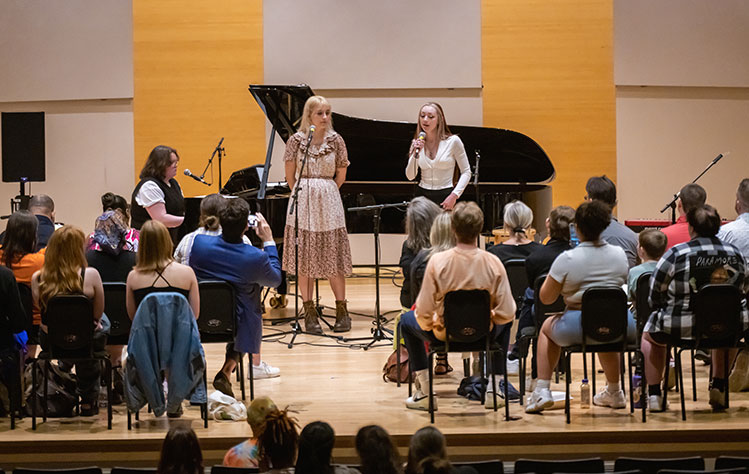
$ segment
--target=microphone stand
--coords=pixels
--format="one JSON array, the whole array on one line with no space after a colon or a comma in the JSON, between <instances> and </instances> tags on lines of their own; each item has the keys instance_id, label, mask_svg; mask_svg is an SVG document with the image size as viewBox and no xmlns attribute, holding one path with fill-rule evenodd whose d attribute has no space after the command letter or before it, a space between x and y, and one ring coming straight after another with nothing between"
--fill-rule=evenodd
<instances>
[{"instance_id":1,"label":"microphone stand","mask_svg":"<svg viewBox=\"0 0 749 474\"><path fill-rule=\"evenodd\" d=\"M671 224L676 224L676 202L679 198L679 193L676 193L671 201L663 207L660 211L660 213L664 213L667 209L671 208ZM719 161L725 156L723 154L719 154L716 158L714 158L711 162L691 183L692 184L696 183L701 177L705 174ZM730 153L724 154L727 155Z\"/></svg>"},{"instance_id":2,"label":"microphone stand","mask_svg":"<svg viewBox=\"0 0 749 474\"><path fill-rule=\"evenodd\" d=\"M225 150L222 146L223 140L224 142L224 137L222 137L213 152L205 168L200 176L201 180L204 178L208 168L212 166L214 158L218 153L218 188L220 193L222 186L222 158L225 157Z\"/></svg>"},{"instance_id":3,"label":"microphone stand","mask_svg":"<svg viewBox=\"0 0 749 474\"><path fill-rule=\"evenodd\" d=\"M375 328L372 328L372 340L362 348L367 351L374 343L383 340L392 340L392 335L393 331L383 327L383 318L380 311L380 293L379 280L380 276L379 233L381 211L386 208L403 207L407 207L409 203L404 201L399 203L383 204L348 208L348 211L355 212L360 212L373 211L373 227L375 251L375 271L376 295L374 316L375 322ZM344 342L370 339L367 337L362 337L358 338L343 338Z\"/></svg>"}]
</instances>

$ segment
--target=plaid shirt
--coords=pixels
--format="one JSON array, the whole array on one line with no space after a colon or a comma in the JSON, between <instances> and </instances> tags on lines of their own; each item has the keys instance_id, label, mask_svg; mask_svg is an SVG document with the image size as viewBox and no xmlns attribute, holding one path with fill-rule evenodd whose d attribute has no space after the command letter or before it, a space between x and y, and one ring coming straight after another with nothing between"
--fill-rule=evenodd
<instances>
[{"instance_id":1,"label":"plaid shirt","mask_svg":"<svg viewBox=\"0 0 749 474\"><path fill-rule=\"evenodd\" d=\"M730 283L742 289L747 283L746 278L745 262L739 250L734 245L723 243L716 238L704 238L700 237L675 246L668 250L658 263L650 281L650 303L654 310L644 328L645 332L655 333L660 332L668 334L684 339L693 339L694 314L693 309L693 298L701 287L709 283ZM744 331L749 327L749 314L744 300L741 317Z\"/></svg>"}]
</instances>

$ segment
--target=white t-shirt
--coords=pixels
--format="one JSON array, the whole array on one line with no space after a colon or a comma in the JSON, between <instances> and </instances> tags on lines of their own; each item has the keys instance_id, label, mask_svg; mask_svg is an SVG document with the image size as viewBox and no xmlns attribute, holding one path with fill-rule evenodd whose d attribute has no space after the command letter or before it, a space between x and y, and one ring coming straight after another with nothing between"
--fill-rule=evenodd
<instances>
[{"instance_id":1,"label":"white t-shirt","mask_svg":"<svg viewBox=\"0 0 749 474\"><path fill-rule=\"evenodd\" d=\"M583 242L573 249L565 251L555 259L549 272L549 276L562 285L561 293L568 309L580 309L583 294L586 289L598 286L615 286L620 287L626 282L629 267L626 255L623 249L600 240L595 242Z\"/></svg>"},{"instance_id":2,"label":"white t-shirt","mask_svg":"<svg viewBox=\"0 0 749 474\"><path fill-rule=\"evenodd\" d=\"M735 221L726 224L721 227L716 237L723 242L732 244L740 250L745 259L749 264L749 213L740 214Z\"/></svg>"},{"instance_id":3,"label":"white t-shirt","mask_svg":"<svg viewBox=\"0 0 749 474\"><path fill-rule=\"evenodd\" d=\"M147 208L159 202L165 203L165 197L164 193L154 181L149 180L144 183L141 186L138 193L135 197L136 202L143 208Z\"/></svg>"},{"instance_id":4,"label":"white t-shirt","mask_svg":"<svg viewBox=\"0 0 749 474\"><path fill-rule=\"evenodd\" d=\"M415 179L420 168L421 171L420 187L431 190L439 190L453 187L453 174L456 163L460 171L460 177L452 192L460 197L470 180L471 174L469 163L463 143L457 135L452 135L439 142L436 156L431 159L427 157L425 147L420 151L418 161L412 153L409 159L406 169L407 179L411 180Z\"/></svg>"}]
</instances>

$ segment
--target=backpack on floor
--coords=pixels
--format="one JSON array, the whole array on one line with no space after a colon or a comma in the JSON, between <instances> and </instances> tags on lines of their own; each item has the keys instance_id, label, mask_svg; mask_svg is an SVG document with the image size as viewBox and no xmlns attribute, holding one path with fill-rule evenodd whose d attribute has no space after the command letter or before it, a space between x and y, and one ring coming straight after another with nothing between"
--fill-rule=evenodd
<instances>
[{"instance_id":1,"label":"backpack on floor","mask_svg":"<svg viewBox=\"0 0 749 474\"><path fill-rule=\"evenodd\" d=\"M78 398L76 394L77 383L73 375L61 370L54 364L50 364L48 375L47 417L73 417ZM37 401L36 412L37 416L42 416L43 410L44 384L43 362L36 365L37 395ZM33 400L32 391L32 371L34 367L31 363L25 371L26 401L26 412L31 417Z\"/></svg>"},{"instance_id":2,"label":"backpack on floor","mask_svg":"<svg viewBox=\"0 0 749 474\"><path fill-rule=\"evenodd\" d=\"M386 382L393 382L408 383L410 374L409 369L409 356L406 347L401 345L400 348L400 358L401 362L400 367L400 371L397 370L397 352L395 351L389 356L383 368L383 380Z\"/></svg>"}]
</instances>

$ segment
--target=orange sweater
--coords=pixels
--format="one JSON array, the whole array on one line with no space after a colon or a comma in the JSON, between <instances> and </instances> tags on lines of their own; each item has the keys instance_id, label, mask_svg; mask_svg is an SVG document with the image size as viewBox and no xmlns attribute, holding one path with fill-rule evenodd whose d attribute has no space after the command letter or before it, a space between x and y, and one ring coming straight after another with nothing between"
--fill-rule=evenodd
<instances>
[{"instance_id":1,"label":"orange sweater","mask_svg":"<svg viewBox=\"0 0 749 474\"><path fill-rule=\"evenodd\" d=\"M45 259L46 247L36 253L25 254L21 259L13 264L11 268L18 284L24 284L31 287L31 280L34 273L42 268ZM33 323L38 326L41 322L41 317L39 308L34 304L33 313ZM0 246L0 262L2 262L4 253Z\"/></svg>"}]
</instances>

